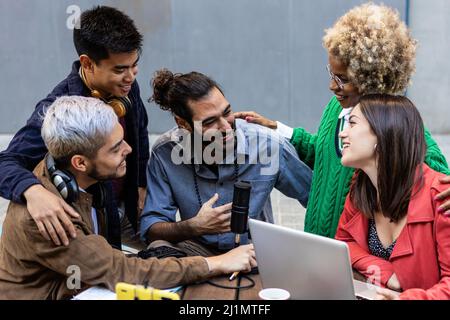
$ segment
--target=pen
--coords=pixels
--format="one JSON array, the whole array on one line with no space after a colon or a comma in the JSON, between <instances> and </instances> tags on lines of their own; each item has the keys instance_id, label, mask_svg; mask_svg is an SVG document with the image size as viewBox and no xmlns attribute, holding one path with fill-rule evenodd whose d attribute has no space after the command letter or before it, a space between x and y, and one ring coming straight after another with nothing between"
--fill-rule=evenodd
<instances>
[{"instance_id":1,"label":"pen","mask_svg":"<svg viewBox=\"0 0 450 320\"><path fill-rule=\"evenodd\" d=\"M240 244L240 234L236 234L235 237L235 248L237 248ZM231 281L235 279L237 277L239 273L239 271L234 272L231 276L230 275L229 281Z\"/></svg>"},{"instance_id":2,"label":"pen","mask_svg":"<svg viewBox=\"0 0 450 320\"><path fill-rule=\"evenodd\" d=\"M238 270L237 272L235 272L230 276L229 281L232 281L233 280L238 276L239 272Z\"/></svg>"}]
</instances>

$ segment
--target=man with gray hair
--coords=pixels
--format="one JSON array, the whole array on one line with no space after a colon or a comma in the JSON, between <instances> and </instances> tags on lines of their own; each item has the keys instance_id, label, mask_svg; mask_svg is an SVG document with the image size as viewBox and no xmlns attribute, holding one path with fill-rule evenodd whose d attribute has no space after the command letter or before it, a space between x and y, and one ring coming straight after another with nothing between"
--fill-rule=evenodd
<instances>
[{"instance_id":1,"label":"man with gray hair","mask_svg":"<svg viewBox=\"0 0 450 320\"><path fill-rule=\"evenodd\" d=\"M40 232L41 228L51 228L51 224L41 225L34 223L25 205L12 202L9 206L0 243L0 299L66 299L91 286L102 285L113 291L117 282L125 282L133 284L148 284L153 287L162 288L198 281L219 274L247 270L256 264L254 251L252 246L241 247L221 256L209 257L168 258L162 259L152 258L145 260L135 257L126 257L122 252L111 247L105 239L107 219L102 181L123 177L127 169L126 157L132 150L124 139L123 130L114 111L104 103L97 99L75 96L58 98L46 112L41 133L49 154L35 168L34 173L44 188L60 198L80 213L80 218L71 218L78 236L65 247L58 246L42 237Z\"/></svg>"}]
</instances>

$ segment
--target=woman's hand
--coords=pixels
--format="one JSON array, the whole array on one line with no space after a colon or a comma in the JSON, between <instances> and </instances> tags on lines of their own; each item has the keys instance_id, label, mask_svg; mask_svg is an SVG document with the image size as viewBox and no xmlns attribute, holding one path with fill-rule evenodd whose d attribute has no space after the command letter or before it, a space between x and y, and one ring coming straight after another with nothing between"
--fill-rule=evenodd
<instances>
[{"instance_id":1,"label":"woman's hand","mask_svg":"<svg viewBox=\"0 0 450 320\"><path fill-rule=\"evenodd\" d=\"M392 290L397 291L401 291L401 285L395 273L394 273L388 281L387 283L387 287Z\"/></svg>"},{"instance_id":2,"label":"woman's hand","mask_svg":"<svg viewBox=\"0 0 450 320\"><path fill-rule=\"evenodd\" d=\"M377 291L377 295L375 299L378 300L400 300L399 296L386 289L380 288L378 288Z\"/></svg>"},{"instance_id":3,"label":"woman's hand","mask_svg":"<svg viewBox=\"0 0 450 320\"><path fill-rule=\"evenodd\" d=\"M438 209L439 213L444 213L445 216L450 216L450 188L447 189L447 190L441 193L436 196L436 200L448 200L442 204ZM450 175L446 177L442 178L441 177L440 182L446 184L450 184Z\"/></svg>"},{"instance_id":4,"label":"woman's hand","mask_svg":"<svg viewBox=\"0 0 450 320\"><path fill-rule=\"evenodd\" d=\"M255 112L251 111L244 111L242 112L238 112L234 113L234 117L242 119L250 123L253 123L261 125L267 127L271 129L277 129L277 122L266 118Z\"/></svg>"}]
</instances>

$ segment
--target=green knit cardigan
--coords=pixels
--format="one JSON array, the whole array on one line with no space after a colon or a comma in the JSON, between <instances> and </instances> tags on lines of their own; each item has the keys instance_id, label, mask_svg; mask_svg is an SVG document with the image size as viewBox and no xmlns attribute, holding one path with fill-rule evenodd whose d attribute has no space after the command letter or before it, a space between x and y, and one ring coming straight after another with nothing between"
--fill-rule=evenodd
<instances>
[{"instance_id":1,"label":"green knit cardigan","mask_svg":"<svg viewBox=\"0 0 450 320\"><path fill-rule=\"evenodd\" d=\"M333 97L328 104L323 114L317 134L310 134L302 128L295 128L291 141L296 149L301 160L305 162L314 172L305 221L305 231L328 237L334 237L349 189L354 169L343 167L340 158L336 155L335 138L339 114L343 111L337 99ZM426 164L433 169L442 173L450 174L446 160L428 130L425 130L425 137L427 145L427 153L425 159Z\"/></svg>"}]
</instances>

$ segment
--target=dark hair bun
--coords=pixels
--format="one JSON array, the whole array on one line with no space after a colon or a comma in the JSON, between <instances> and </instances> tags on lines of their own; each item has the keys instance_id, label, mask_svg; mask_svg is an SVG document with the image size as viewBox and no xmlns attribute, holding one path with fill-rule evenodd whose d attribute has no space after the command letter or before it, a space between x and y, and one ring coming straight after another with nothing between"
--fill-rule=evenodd
<instances>
[{"instance_id":1,"label":"dark hair bun","mask_svg":"<svg viewBox=\"0 0 450 320\"><path fill-rule=\"evenodd\" d=\"M153 95L151 100L158 104L161 108L166 110L170 109L168 95L170 89L173 84L174 78L174 74L167 69L162 69L154 73L155 74L152 80Z\"/></svg>"}]
</instances>

